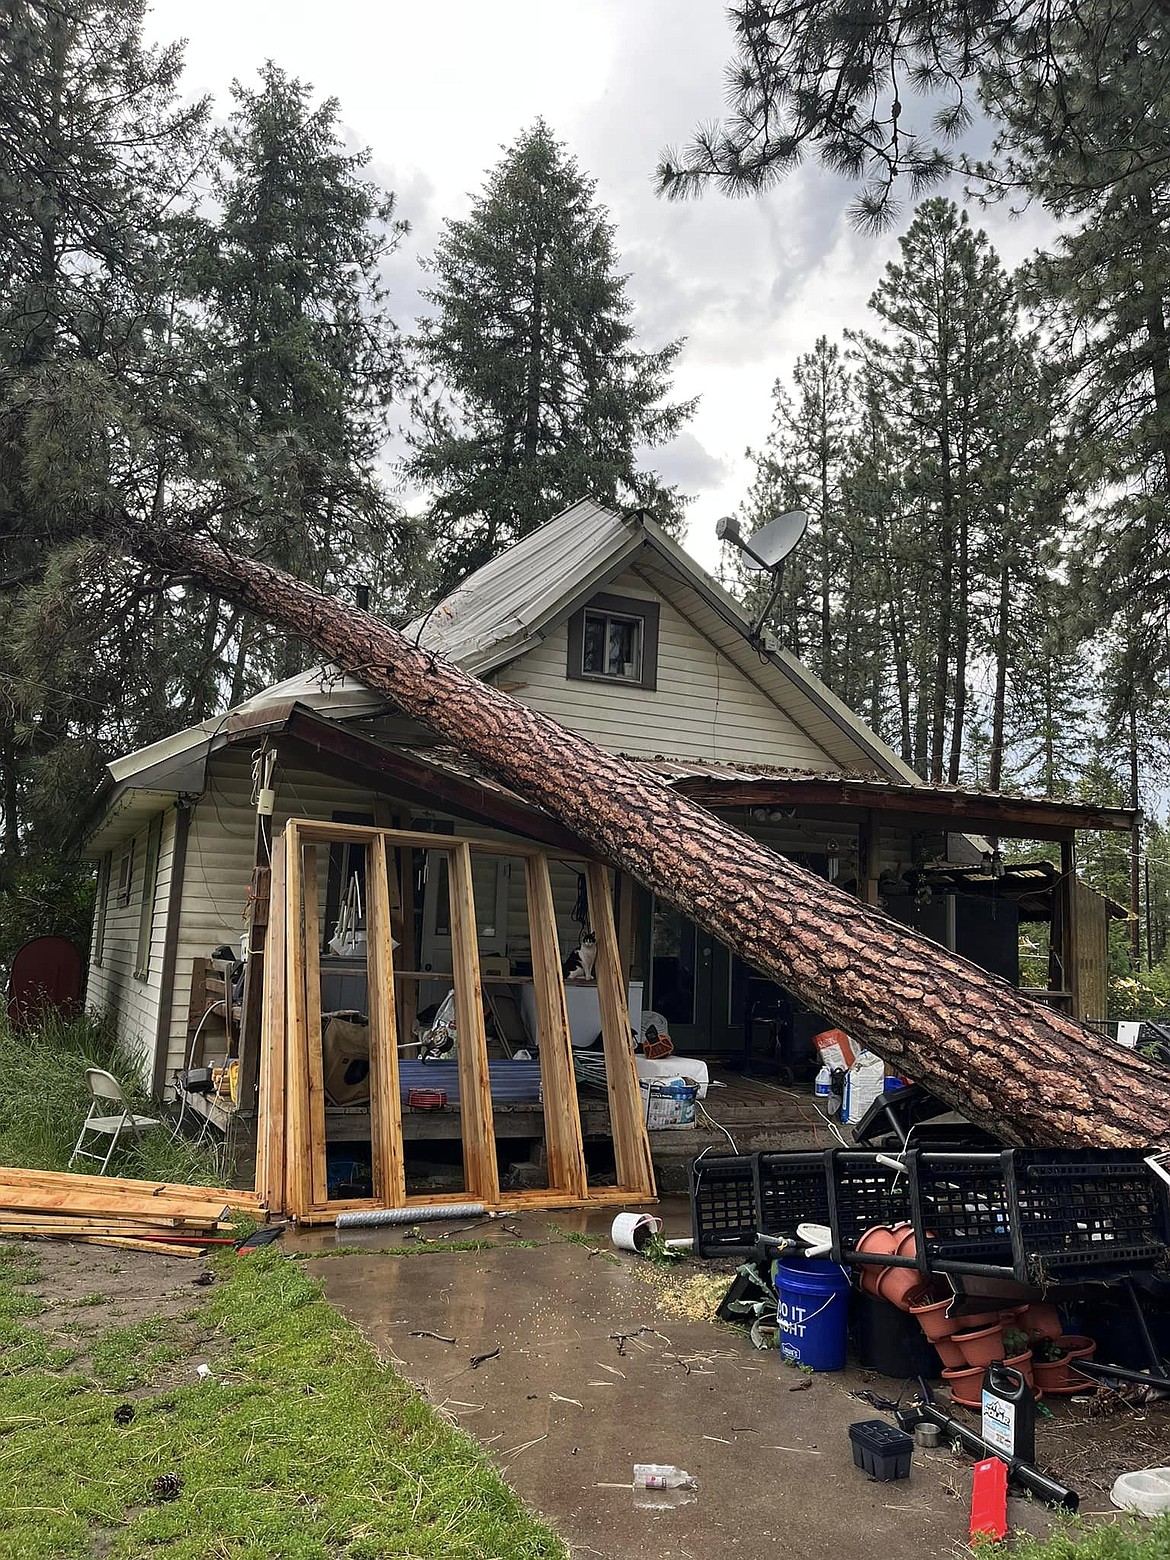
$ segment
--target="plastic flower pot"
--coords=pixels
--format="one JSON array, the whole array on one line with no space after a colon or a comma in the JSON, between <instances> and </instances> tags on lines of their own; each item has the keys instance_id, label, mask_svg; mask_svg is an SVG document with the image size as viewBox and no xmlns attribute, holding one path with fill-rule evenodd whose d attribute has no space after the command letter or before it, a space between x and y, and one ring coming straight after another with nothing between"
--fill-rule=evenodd
<instances>
[{"instance_id":1,"label":"plastic flower pot","mask_svg":"<svg viewBox=\"0 0 1170 1560\"><path fill-rule=\"evenodd\" d=\"M877 1285L877 1294L900 1310L909 1311L909 1298L921 1288L922 1275L914 1268L888 1267L881 1270Z\"/></svg>"},{"instance_id":2,"label":"plastic flower pot","mask_svg":"<svg viewBox=\"0 0 1170 1560\"><path fill-rule=\"evenodd\" d=\"M1034 1369L1032 1352L1029 1350L1007 1359L1003 1363L1007 1366L1014 1369L1022 1375L1029 1387L1035 1388L1036 1384L1033 1373Z\"/></svg>"},{"instance_id":3,"label":"plastic flower pot","mask_svg":"<svg viewBox=\"0 0 1170 1560\"><path fill-rule=\"evenodd\" d=\"M919 1303L910 1302L909 1310L917 1319L927 1339L936 1344L941 1340L951 1338L965 1323L947 1313L953 1302L953 1296L937 1300L932 1299Z\"/></svg>"},{"instance_id":4,"label":"plastic flower pot","mask_svg":"<svg viewBox=\"0 0 1170 1560\"><path fill-rule=\"evenodd\" d=\"M857 1241L855 1251L869 1255L878 1254L892 1255L897 1247L898 1237L890 1226L875 1226L864 1231Z\"/></svg>"},{"instance_id":5,"label":"plastic flower pot","mask_svg":"<svg viewBox=\"0 0 1170 1560\"><path fill-rule=\"evenodd\" d=\"M1032 1371L1036 1385L1045 1393L1060 1393L1072 1386L1072 1375L1070 1357L1066 1353L1056 1360L1043 1360L1033 1359Z\"/></svg>"},{"instance_id":6,"label":"plastic flower pot","mask_svg":"<svg viewBox=\"0 0 1170 1560\"><path fill-rule=\"evenodd\" d=\"M1061 1335L1055 1340L1059 1346L1065 1349L1070 1359L1085 1358L1091 1358L1095 1354L1097 1345L1095 1340L1083 1335Z\"/></svg>"},{"instance_id":7,"label":"plastic flower pot","mask_svg":"<svg viewBox=\"0 0 1170 1560\"><path fill-rule=\"evenodd\" d=\"M962 1332L974 1331L999 1324L1000 1316L998 1311L977 1311L965 1312L960 1310L955 1313L954 1318L956 1324L955 1331Z\"/></svg>"},{"instance_id":8,"label":"plastic flower pot","mask_svg":"<svg viewBox=\"0 0 1170 1560\"><path fill-rule=\"evenodd\" d=\"M954 1334L954 1341L960 1346L969 1367L980 1369L993 1362L1003 1360L1003 1327L997 1320L993 1325L974 1330Z\"/></svg>"},{"instance_id":9,"label":"plastic flower pot","mask_svg":"<svg viewBox=\"0 0 1170 1560\"><path fill-rule=\"evenodd\" d=\"M1048 1303L1036 1303L1025 1306L1017 1324L1031 1339L1043 1338L1056 1340L1061 1334L1062 1326L1056 1306Z\"/></svg>"},{"instance_id":10,"label":"plastic flower pot","mask_svg":"<svg viewBox=\"0 0 1170 1560\"><path fill-rule=\"evenodd\" d=\"M952 1402L966 1407L981 1408L983 1367L958 1369L948 1368L943 1370L942 1375L948 1385Z\"/></svg>"},{"instance_id":11,"label":"plastic flower pot","mask_svg":"<svg viewBox=\"0 0 1170 1560\"><path fill-rule=\"evenodd\" d=\"M944 1369L944 1375L946 1370L963 1370L967 1369L965 1357L961 1348L952 1338L938 1338L931 1341Z\"/></svg>"}]
</instances>

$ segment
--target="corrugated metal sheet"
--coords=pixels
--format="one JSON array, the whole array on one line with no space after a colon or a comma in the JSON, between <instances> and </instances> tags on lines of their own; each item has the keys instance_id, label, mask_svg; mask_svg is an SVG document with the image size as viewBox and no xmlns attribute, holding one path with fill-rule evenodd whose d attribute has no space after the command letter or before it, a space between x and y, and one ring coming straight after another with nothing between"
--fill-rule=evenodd
<instances>
[{"instance_id":1,"label":"corrugated metal sheet","mask_svg":"<svg viewBox=\"0 0 1170 1560\"><path fill-rule=\"evenodd\" d=\"M540 1063L492 1059L488 1063L492 1102L496 1104L537 1102L540 1097ZM456 1061L421 1062L413 1060L399 1060L400 1097L405 1105L409 1088L436 1088L445 1090L450 1104L458 1104L460 1099L459 1069Z\"/></svg>"}]
</instances>

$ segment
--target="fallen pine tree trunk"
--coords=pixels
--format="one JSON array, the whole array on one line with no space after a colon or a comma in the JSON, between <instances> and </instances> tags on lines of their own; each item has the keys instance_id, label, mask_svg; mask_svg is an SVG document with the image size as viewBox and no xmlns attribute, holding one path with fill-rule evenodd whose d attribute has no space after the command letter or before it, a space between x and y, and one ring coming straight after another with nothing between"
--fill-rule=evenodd
<instances>
[{"instance_id":1,"label":"fallen pine tree trunk","mask_svg":"<svg viewBox=\"0 0 1170 1560\"><path fill-rule=\"evenodd\" d=\"M201 535L143 528L120 532L121 543L144 563L191 577L309 643L351 675L448 740L502 782L567 826L607 862L631 874L761 971L974 1121L1018 1144L1129 1147L1169 1142L1170 1071L1111 1043L789 861L630 764L427 652L369 614L305 585L280 570L242 558Z\"/></svg>"}]
</instances>

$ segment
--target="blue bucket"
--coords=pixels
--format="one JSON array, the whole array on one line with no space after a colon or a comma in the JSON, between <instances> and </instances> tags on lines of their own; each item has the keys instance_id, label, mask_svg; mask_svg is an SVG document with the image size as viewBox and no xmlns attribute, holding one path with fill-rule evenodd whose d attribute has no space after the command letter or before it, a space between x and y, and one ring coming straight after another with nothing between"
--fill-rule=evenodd
<instances>
[{"instance_id":1,"label":"blue bucket","mask_svg":"<svg viewBox=\"0 0 1170 1560\"><path fill-rule=\"evenodd\" d=\"M841 1370L846 1364L849 1276L839 1265L826 1261L777 1261L773 1265L773 1278L777 1292L778 1342L784 1358L817 1371Z\"/></svg>"}]
</instances>

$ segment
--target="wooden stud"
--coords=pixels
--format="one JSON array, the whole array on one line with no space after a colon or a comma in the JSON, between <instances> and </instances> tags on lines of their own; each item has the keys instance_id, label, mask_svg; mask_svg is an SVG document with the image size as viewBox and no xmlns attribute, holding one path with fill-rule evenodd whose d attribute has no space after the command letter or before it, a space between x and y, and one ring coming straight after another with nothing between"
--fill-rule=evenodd
<instances>
[{"instance_id":1,"label":"wooden stud","mask_svg":"<svg viewBox=\"0 0 1170 1560\"><path fill-rule=\"evenodd\" d=\"M586 873L590 922L597 942L595 968L601 1017L611 1125L619 1187L633 1195L656 1196L656 1186L635 1061L631 1044L627 998L614 924L608 872L602 863L591 861L586 864Z\"/></svg>"},{"instance_id":2,"label":"wooden stud","mask_svg":"<svg viewBox=\"0 0 1170 1560\"><path fill-rule=\"evenodd\" d=\"M449 902L454 978L462 1132L466 1189L471 1199L493 1207L499 1199L498 1168L480 980L477 925L470 846L466 840L449 843ZM433 836L427 842L433 848Z\"/></svg>"},{"instance_id":3,"label":"wooden stud","mask_svg":"<svg viewBox=\"0 0 1170 1560\"><path fill-rule=\"evenodd\" d=\"M543 853L525 858L525 878L544 1111L549 1190L584 1199L588 1194L588 1180L583 1145L554 906L547 857Z\"/></svg>"},{"instance_id":4,"label":"wooden stud","mask_svg":"<svg viewBox=\"0 0 1170 1560\"><path fill-rule=\"evenodd\" d=\"M303 916L305 990L305 1039L308 1085L308 1113L310 1194L312 1207L322 1207L328 1202L326 1151L326 1125L323 1071L323 1031L321 1009L320 945L318 852L315 844L304 846L302 887L304 899Z\"/></svg>"},{"instance_id":5,"label":"wooden stud","mask_svg":"<svg viewBox=\"0 0 1170 1560\"><path fill-rule=\"evenodd\" d=\"M516 857L539 853L544 847L510 839L483 839L475 837L445 835L428 832L396 829L381 829L366 825L352 825L300 818L295 821L302 841L327 844L345 842L368 844L383 837L395 845L408 845L429 850L450 849L456 844L462 844L477 852Z\"/></svg>"},{"instance_id":6,"label":"wooden stud","mask_svg":"<svg viewBox=\"0 0 1170 1560\"><path fill-rule=\"evenodd\" d=\"M296 819L286 824L286 990L287 1022L286 1026L285 1211L296 1218L306 1214L312 1205L310 1169L308 1055L307 1037L305 948L303 922L303 886L300 833Z\"/></svg>"},{"instance_id":7,"label":"wooden stud","mask_svg":"<svg viewBox=\"0 0 1170 1560\"><path fill-rule=\"evenodd\" d=\"M387 840L379 839L367 850L367 965L370 1073L370 1103L374 1196L381 1207L402 1207L406 1194L398 1063L393 950L389 882L391 864Z\"/></svg>"},{"instance_id":8,"label":"wooden stud","mask_svg":"<svg viewBox=\"0 0 1170 1560\"><path fill-rule=\"evenodd\" d=\"M400 962L404 971L413 968L416 960L416 927L414 907L414 884L413 847L401 846L397 850L399 897L401 907ZM396 993L399 1028L405 1044L411 1041L418 1012L418 988L413 982L398 980ZM393 841L388 839L385 846L388 852L392 847ZM413 1049L410 1054L417 1055Z\"/></svg>"},{"instance_id":9,"label":"wooden stud","mask_svg":"<svg viewBox=\"0 0 1170 1560\"><path fill-rule=\"evenodd\" d=\"M264 968L264 1023L257 1126L258 1160L257 1189L273 1212L283 1211L285 1203L286 1160L285 1115L287 1041L286 1036L286 959L287 909L285 893L286 842L283 836L274 842L271 869L271 912Z\"/></svg>"}]
</instances>

